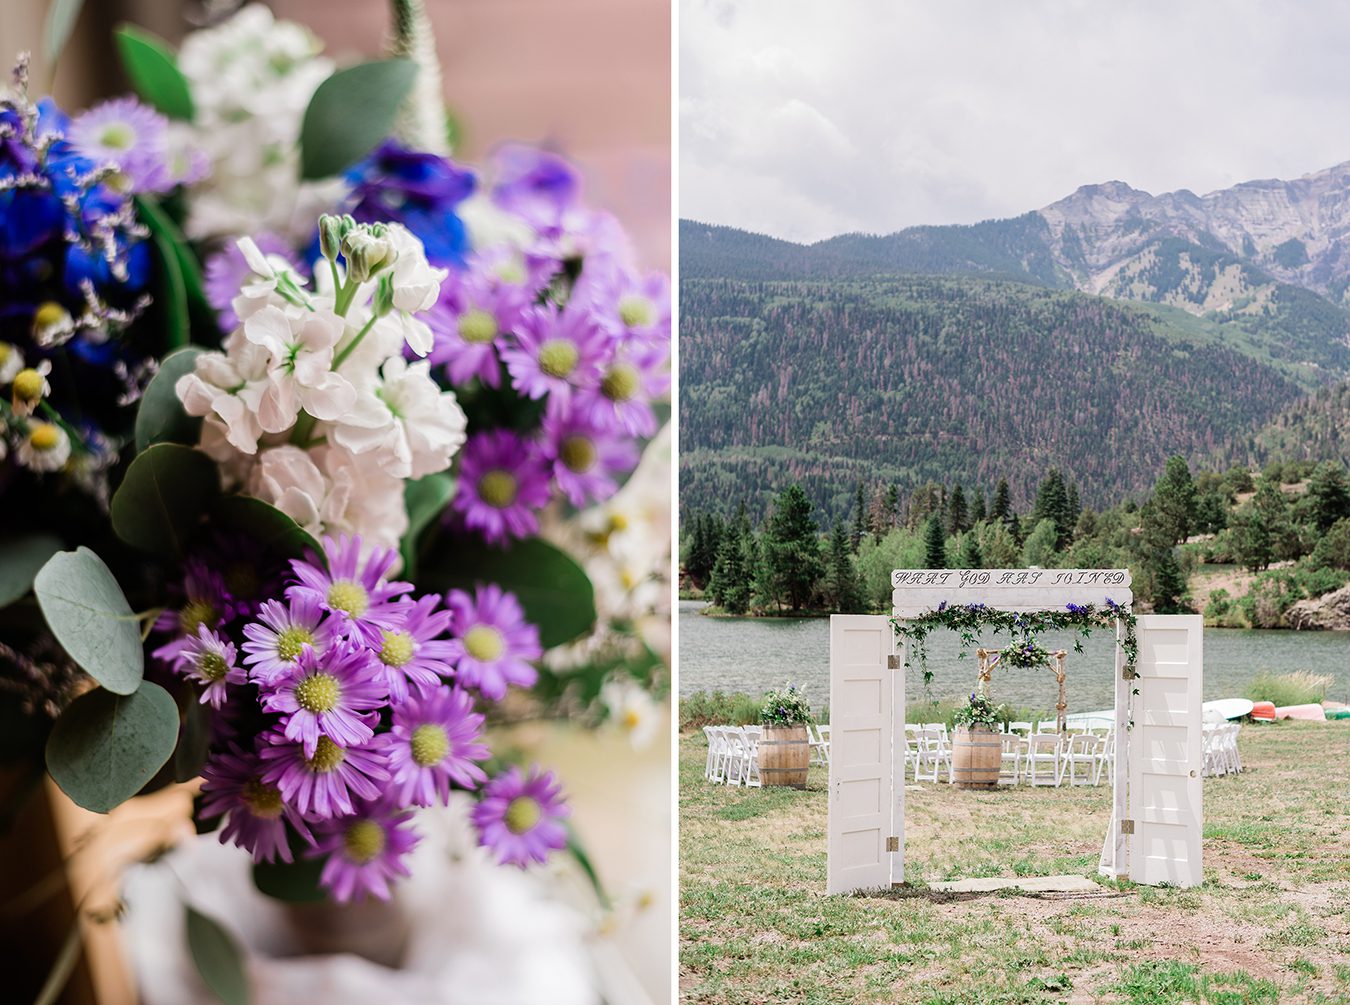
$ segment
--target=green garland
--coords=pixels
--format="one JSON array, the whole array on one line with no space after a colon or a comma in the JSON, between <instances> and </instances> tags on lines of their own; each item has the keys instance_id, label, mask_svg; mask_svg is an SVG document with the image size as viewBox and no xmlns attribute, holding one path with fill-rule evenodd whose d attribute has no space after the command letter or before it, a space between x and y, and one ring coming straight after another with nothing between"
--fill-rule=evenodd
<instances>
[{"instance_id":1,"label":"green garland","mask_svg":"<svg viewBox=\"0 0 1350 1005\"><path fill-rule=\"evenodd\" d=\"M1137 679L1138 647L1135 616L1128 605L1115 604L1108 599L1103 609L1092 605L1067 605L1066 610L1020 613L992 608L984 604L948 606L945 602L935 610L911 619L891 617L890 621L897 636L905 638L910 644L906 650L905 668L911 667L911 657L917 655L926 691L932 683L932 673L927 666L926 639L936 629L943 628L960 633L961 659L966 656L965 650L977 642L980 629L1024 635L1057 630L1078 632L1073 651L1083 653L1082 640L1089 638L1094 629L1124 627L1119 643L1126 660L1122 675L1126 679Z\"/></svg>"}]
</instances>

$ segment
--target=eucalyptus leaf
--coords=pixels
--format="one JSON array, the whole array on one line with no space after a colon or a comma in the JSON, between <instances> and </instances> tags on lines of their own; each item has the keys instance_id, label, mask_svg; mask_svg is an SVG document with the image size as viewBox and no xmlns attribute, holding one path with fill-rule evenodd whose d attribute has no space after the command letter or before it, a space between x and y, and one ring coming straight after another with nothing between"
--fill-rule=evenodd
<instances>
[{"instance_id":1,"label":"eucalyptus leaf","mask_svg":"<svg viewBox=\"0 0 1350 1005\"><path fill-rule=\"evenodd\" d=\"M175 385L180 378L194 370L196 359L204 350L194 346L187 346L172 352L161 361L159 369L142 394L135 421L135 439L137 452L143 451L154 443L165 442L191 445L198 442L202 418L187 415L176 393Z\"/></svg>"},{"instance_id":2,"label":"eucalyptus leaf","mask_svg":"<svg viewBox=\"0 0 1350 1005\"><path fill-rule=\"evenodd\" d=\"M138 622L114 576L100 557L87 548L81 547L73 552L59 552L51 557L36 575L33 586L42 612L52 632L69 656L110 692L123 695L133 693L143 680L144 656Z\"/></svg>"},{"instance_id":3,"label":"eucalyptus leaf","mask_svg":"<svg viewBox=\"0 0 1350 1005\"><path fill-rule=\"evenodd\" d=\"M158 556L183 557L188 543L198 530L204 516L219 493L219 476L214 462L203 453L179 444L157 443L136 456L111 501L110 513L113 530L126 543Z\"/></svg>"},{"instance_id":4,"label":"eucalyptus leaf","mask_svg":"<svg viewBox=\"0 0 1350 1005\"><path fill-rule=\"evenodd\" d=\"M523 606L526 618L539 627L543 645L547 648L563 644L588 631L596 619L593 586L580 566L566 553L537 537L518 542L505 550L491 546L476 537L442 537L422 561L422 570L416 580L419 588L443 591L453 588L471 590L479 583L495 583L516 596Z\"/></svg>"},{"instance_id":5,"label":"eucalyptus leaf","mask_svg":"<svg viewBox=\"0 0 1350 1005\"><path fill-rule=\"evenodd\" d=\"M180 262L171 241L162 234L152 231L150 237L157 264L156 270L160 280L154 301L163 323L164 333L164 344L171 349L183 347L190 342L191 326L186 287Z\"/></svg>"},{"instance_id":6,"label":"eucalyptus leaf","mask_svg":"<svg viewBox=\"0 0 1350 1005\"><path fill-rule=\"evenodd\" d=\"M134 197L139 217L152 234L166 242L171 249L177 262L189 303L203 313L215 316L206 297L202 268L182 231L154 197L146 194L141 194Z\"/></svg>"},{"instance_id":7,"label":"eucalyptus leaf","mask_svg":"<svg viewBox=\"0 0 1350 1005\"><path fill-rule=\"evenodd\" d=\"M47 765L52 778L75 803L94 812L105 813L135 795L171 757L178 735L178 709L169 693L154 683L145 682L132 694L118 695L102 687L88 692L72 702L56 720L46 746Z\"/></svg>"},{"instance_id":8,"label":"eucalyptus leaf","mask_svg":"<svg viewBox=\"0 0 1350 1005\"><path fill-rule=\"evenodd\" d=\"M123 67L137 94L145 101L173 120L191 121L194 114L194 107L188 82L177 66L175 56L166 42L151 33L129 24L124 24L114 31L114 39Z\"/></svg>"},{"instance_id":9,"label":"eucalyptus leaf","mask_svg":"<svg viewBox=\"0 0 1350 1005\"><path fill-rule=\"evenodd\" d=\"M301 178L308 180L337 175L364 157L391 133L399 109L411 90L417 71L416 64L406 59L388 59L363 63L337 71L318 86L306 110L301 131Z\"/></svg>"},{"instance_id":10,"label":"eucalyptus leaf","mask_svg":"<svg viewBox=\"0 0 1350 1005\"><path fill-rule=\"evenodd\" d=\"M37 533L0 541L0 609L27 594L32 587L35 576L51 557L62 549L63 543L52 534Z\"/></svg>"},{"instance_id":11,"label":"eucalyptus leaf","mask_svg":"<svg viewBox=\"0 0 1350 1005\"><path fill-rule=\"evenodd\" d=\"M455 481L449 474L436 473L406 483L404 493L409 525L400 543L400 549L403 559L403 575L414 576L418 554L418 538L426 527L442 513L455 493Z\"/></svg>"},{"instance_id":12,"label":"eucalyptus leaf","mask_svg":"<svg viewBox=\"0 0 1350 1005\"><path fill-rule=\"evenodd\" d=\"M227 495L218 500L213 509L213 519L215 523L242 533L261 545L266 552L282 557L301 558L311 551L323 562L323 554L318 542L289 516L264 501L246 495Z\"/></svg>"},{"instance_id":13,"label":"eucalyptus leaf","mask_svg":"<svg viewBox=\"0 0 1350 1005\"><path fill-rule=\"evenodd\" d=\"M278 861L256 863L253 867L253 877L255 885L260 892L275 899L292 903L317 903L328 899L327 892L318 884L324 862L314 859L298 858L290 863Z\"/></svg>"},{"instance_id":14,"label":"eucalyptus leaf","mask_svg":"<svg viewBox=\"0 0 1350 1005\"><path fill-rule=\"evenodd\" d=\"M55 63L63 51L78 19L83 6L83 0L52 0L47 16L45 28L45 54L49 63Z\"/></svg>"},{"instance_id":15,"label":"eucalyptus leaf","mask_svg":"<svg viewBox=\"0 0 1350 1005\"><path fill-rule=\"evenodd\" d=\"M249 1005L251 994L242 953L236 940L220 923L190 906L186 906L186 927L188 946L195 965L205 984L225 1005Z\"/></svg>"}]
</instances>

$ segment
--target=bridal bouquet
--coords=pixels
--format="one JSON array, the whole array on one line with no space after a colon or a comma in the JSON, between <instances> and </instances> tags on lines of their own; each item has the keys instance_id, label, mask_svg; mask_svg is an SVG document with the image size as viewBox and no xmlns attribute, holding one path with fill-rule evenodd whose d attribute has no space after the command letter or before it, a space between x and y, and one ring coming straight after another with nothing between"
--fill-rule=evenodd
<instances>
[{"instance_id":1,"label":"bridal bouquet","mask_svg":"<svg viewBox=\"0 0 1350 1005\"><path fill-rule=\"evenodd\" d=\"M637 736L666 685L661 642L649 629L667 604L668 528L655 528L641 562L625 562L617 494L664 421L670 334L669 279L637 269L618 222L584 204L576 171L554 152L507 145L481 170L452 161L433 45L419 4L398 2L393 58L336 69L307 30L254 5L188 36L178 52L136 28L119 29L116 45L137 93L69 116L47 99L32 101L23 59L0 107L0 500L0 680L9 752L45 768L75 803L100 813L154 787L201 778L195 823L251 854L258 887L277 896L387 899L418 839L418 809L469 796L478 841L498 863L526 866L568 847L589 867L568 826L563 779L487 742L485 727L521 711L615 721Z\"/></svg>"}]
</instances>

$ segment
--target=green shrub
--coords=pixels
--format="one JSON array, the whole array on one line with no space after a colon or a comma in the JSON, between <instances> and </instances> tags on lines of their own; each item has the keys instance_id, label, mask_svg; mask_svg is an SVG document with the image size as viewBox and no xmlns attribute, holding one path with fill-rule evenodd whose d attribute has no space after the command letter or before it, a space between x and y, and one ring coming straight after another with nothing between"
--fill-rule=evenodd
<instances>
[{"instance_id":1,"label":"green shrub","mask_svg":"<svg viewBox=\"0 0 1350 1005\"><path fill-rule=\"evenodd\" d=\"M1313 674L1304 670L1277 675L1267 671L1259 674L1248 685L1246 697L1253 701L1269 701L1278 706L1282 706L1317 703L1323 700L1327 688L1335 682L1330 675Z\"/></svg>"}]
</instances>

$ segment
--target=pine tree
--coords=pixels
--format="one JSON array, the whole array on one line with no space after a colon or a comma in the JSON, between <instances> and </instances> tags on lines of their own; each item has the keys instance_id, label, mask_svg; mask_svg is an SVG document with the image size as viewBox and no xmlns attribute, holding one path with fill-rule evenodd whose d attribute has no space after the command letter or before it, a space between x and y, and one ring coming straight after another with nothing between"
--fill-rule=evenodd
<instances>
[{"instance_id":1,"label":"pine tree","mask_svg":"<svg viewBox=\"0 0 1350 1005\"><path fill-rule=\"evenodd\" d=\"M985 492L982 488L976 493L971 507L970 518L970 523L972 527L984 521L987 517L987 504Z\"/></svg>"},{"instance_id":2,"label":"pine tree","mask_svg":"<svg viewBox=\"0 0 1350 1005\"><path fill-rule=\"evenodd\" d=\"M1310 478L1307 495L1313 521L1319 532L1325 533L1340 520L1350 516L1350 487L1347 483L1345 468L1334 462L1328 461L1316 466Z\"/></svg>"},{"instance_id":3,"label":"pine tree","mask_svg":"<svg viewBox=\"0 0 1350 1005\"><path fill-rule=\"evenodd\" d=\"M753 539L742 503L741 511L736 521L731 524L723 535L709 583L708 592L713 603L732 614L741 615L749 610L752 594L753 570L750 563L749 544Z\"/></svg>"},{"instance_id":4,"label":"pine tree","mask_svg":"<svg viewBox=\"0 0 1350 1005\"><path fill-rule=\"evenodd\" d=\"M947 569L948 561L945 549L945 536L942 524L937 513L933 513L929 518L925 526L924 537L926 556L926 567L932 569Z\"/></svg>"},{"instance_id":5,"label":"pine tree","mask_svg":"<svg viewBox=\"0 0 1350 1005\"><path fill-rule=\"evenodd\" d=\"M947 527L949 535L954 536L962 533L968 529L968 518L965 494L963 489L959 484L953 489L948 502Z\"/></svg>"},{"instance_id":6,"label":"pine tree","mask_svg":"<svg viewBox=\"0 0 1350 1005\"><path fill-rule=\"evenodd\" d=\"M980 546L987 568L1012 568L1020 565L1020 553L1019 546L1007 524L1001 520L994 519L988 522L982 528Z\"/></svg>"},{"instance_id":7,"label":"pine tree","mask_svg":"<svg viewBox=\"0 0 1350 1005\"><path fill-rule=\"evenodd\" d=\"M1070 528L1076 528L1077 521L1082 509L1078 488L1075 482L1069 482L1067 488L1067 509L1068 521Z\"/></svg>"},{"instance_id":8,"label":"pine tree","mask_svg":"<svg viewBox=\"0 0 1350 1005\"><path fill-rule=\"evenodd\" d=\"M1188 587L1186 579L1178 562L1174 548L1167 548L1155 557L1153 567L1149 570L1152 584L1152 605L1155 613L1164 614L1188 613L1190 609L1185 600Z\"/></svg>"},{"instance_id":9,"label":"pine tree","mask_svg":"<svg viewBox=\"0 0 1350 1005\"><path fill-rule=\"evenodd\" d=\"M976 529L972 528L965 533L960 552L960 563L963 568L972 569L982 568L984 564L984 558L980 548L979 537Z\"/></svg>"},{"instance_id":10,"label":"pine tree","mask_svg":"<svg viewBox=\"0 0 1350 1005\"><path fill-rule=\"evenodd\" d=\"M1000 521L1006 524L1011 524L1014 515L1012 510L1009 487L1006 479L1000 479L996 489L989 515L990 520Z\"/></svg>"},{"instance_id":11,"label":"pine tree","mask_svg":"<svg viewBox=\"0 0 1350 1005\"><path fill-rule=\"evenodd\" d=\"M694 519L685 559L685 572L696 587L703 589L707 586L715 564L724 528L722 519L714 514L700 514Z\"/></svg>"},{"instance_id":12,"label":"pine tree","mask_svg":"<svg viewBox=\"0 0 1350 1005\"><path fill-rule=\"evenodd\" d=\"M863 484L859 482L856 487L852 530L851 535L851 548L854 554L858 554L866 529L866 504Z\"/></svg>"},{"instance_id":13,"label":"pine tree","mask_svg":"<svg viewBox=\"0 0 1350 1005\"><path fill-rule=\"evenodd\" d=\"M1054 568L1057 563L1057 538L1058 532L1053 518L1046 517L1038 522L1031 533L1027 538L1023 547L1022 558L1024 565L1045 568Z\"/></svg>"},{"instance_id":14,"label":"pine tree","mask_svg":"<svg viewBox=\"0 0 1350 1005\"><path fill-rule=\"evenodd\" d=\"M1155 487L1154 496L1155 517L1160 531L1169 541L1169 545L1175 545L1187 540L1195 521L1196 503L1196 493L1189 469L1183 457L1172 455L1167 461L1164 470Z\"/></svg>"},{"instance_id":15,"label":"pine tree","mask_svg":"<svg viewBox=\"0 0 1350 1005\"><path fill-rule=\"evenodd\" d=\"M812 515L812 505L800 485L794 484L785 489L776 499L761 542L763 549L763 559L769 571L776 593L784 599L793 611L798 611L810 603L814 589L824 570L820 552L819 529Z\"/></svg>"},{"instance_id":16,"label":"pine tree","mask_svg":"<svg viewBox=\"0 0 1350 1005\"><path fill-rule=\"evenodd\" d=\"M861 588L850 550L848 539L842 523L836 522L832 531L829 547L829 565L827 589L834 610L839 613L858 613L862 610Z\"/></svg>"},{"instance_id":17,"label":"pine tree","mask_svg":"<svg viewBox=\"0 0 1350 1005\"><path fill-rule=\"evenodd\" d=\"M1052 469L1039 488L1032 512L1033 525L1037 526L1047 518L1053 522L1056 533L1055 550L1061 550L1066 546L1071 538L1074 522L1070 517L1069 498L1066 485L1062 475L1058 469Z\"/></svg>"}]
</instances>

